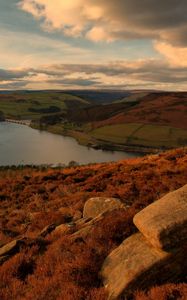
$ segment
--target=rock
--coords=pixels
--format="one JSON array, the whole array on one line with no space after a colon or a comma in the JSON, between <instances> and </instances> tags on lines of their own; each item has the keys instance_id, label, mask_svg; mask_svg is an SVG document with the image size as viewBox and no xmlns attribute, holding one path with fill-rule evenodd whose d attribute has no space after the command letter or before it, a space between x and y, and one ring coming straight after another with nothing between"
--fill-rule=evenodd
<instances>
[{"instance_id":1,"label":"rock","mask_svg":"<svg viewBox=\"0 0 187 300\"><path fill-rule=\"evenodd\" d=\"M70 233L72 229L72 228L73 227L68 224L62 224L56 227L54 232L57 233L61 233L59 234L64 235Z\"/></svg>"},{"instance_id":2,"label":"rock","mask_svg":"<svg viewBox=\"0 0 187 300\"><path fill-rule=\"evenodd\" d=\"M84 225L93 219L91 218L82 218L76 221L76 225L80 227L82 226L86 226Z\"/></svg>"},{"instance_id":3,"label":"rock","mask_svg":"<svg viewBox=\"0 0 187 300\"><path fill-rule=\"evenodd\" d=\"M73 216L73 221L77 221L81 219L82 217L82 212L78 210L77 210Z\"/></svg>"},{"instance_id":4,"label":"rock","mask_svg":"<svg viewBox=\"0 0 187 300\"><path fill-rule=\"evenodd\" d=\"M0 264L1 264L8 259L8 258L17 253L20 251L20 247L25 244L24 240L20 240L22 239L18 240L14 240L4 245L4 246L0 248Z\"/></svg>"},{"instance_id":5,"label":"rock","mask_svg":"<svg viewBox=\"0 0 187 300\"><path fill-rule=\"evenodd\" d=\"M88 200L86 202L84 206L83 215L84 218L94 218L103 213L104 212L112 210L121 208L125 208L124 204L118 199L117 198L99 197L94 197L96 198L91 198Z\"/></svg>"},{"instance_id":6,"label":"rock","mask_svg":"<svg viewBox=\"0 0 187 300\"><path fill-rule=\"evenodd\" d=\"M186 266L182 265L185 257L185 253L184 249L178 250L178 252L172 253L165 252L165 251L153 248L151 244L149 244L141 233L137 233L127 239L106 258L102 267L100 274L103 280L104 285L109 294L108 299L112 300L121 298L126 299L133 294L134 291L138 289L144 289L157 284L167 282L167 280L178 279L185 270Z\"/></svg>"},{"instance_id":7,"label":"rock","mask_svg":"<svg viewBox=\"0 0 187 300\"><path fill-rule=\"evenodd\" d=\"M51 233L51 232L55 230L56 226L55 224L51 224L47 226L40 232L39 236L42 237L44 237Z\"/></svg>"},{"instance_id":8,"label":"rock","mask_svg":"<svg viewBox=\"0 0 187 300\"><path fill-rule=\"evenodd\" d=\"M24 243L22 240L14 240L12 241L0 248L0 256L4 256L9 255L13 253L18 252L19 250L20 245Z\"/></svg>"},{"instance_id":9,"label":"rock","mask_svg":"<svg viewBox=\"0 0 187 300\"><path fill-rule=\"evenodd\" d=\"M180 247L187 239L187 184L181 188L173 192L169 193L159 200L150 205L135 215L134 219L134 223L139 230L147 239L153 246L159 248L167 250L176 247Z\"/></svg>"},{"instance_id":10,"label":"rock","mask_svg":"<svg viewBox=\"0 0 187 300\"><path fill-rule=\"evenodd\" d=\"M94 219L90 218L84 218L76 223L76 225L78 228L78 230L70 236L73 238L73 239L81 237L81 238L85 239L90 235L91 231L97 223L101 221L105 216L105 214L108 212L104 212L104 213L99 215L95 218Z\"/></svg>"}]
</instances>

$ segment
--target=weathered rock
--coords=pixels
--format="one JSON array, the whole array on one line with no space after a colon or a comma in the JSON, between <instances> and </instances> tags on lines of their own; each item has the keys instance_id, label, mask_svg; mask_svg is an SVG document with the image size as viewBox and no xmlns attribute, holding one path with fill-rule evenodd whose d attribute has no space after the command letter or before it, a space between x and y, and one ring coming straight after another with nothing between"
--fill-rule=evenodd
<instances>
[{"instance_id":1,"label":"weathered rock","mask_svg":"<svg viewBox=\"0 0 187 300\"><path fill-rule=\"evenodd\" d=\"M82 218L78 220L77 219L76 224L78 226L83 226L87 223L93 219L91 218Z\"/></svg>"},{"instance_id":2,"label":"weathered rock","mask_svg":"<svg viewBox=\"0 0 187 300\"><path fill-rule=\"evenodd\" d=\"M156 284L163 283L170 279L170 280L179 278L184 271L186 266L183 265L183 261L185 256L185 251L182 249L174 253L169 253L152 247L152 245L147 242L145 238L141 233L137 233L127 239L106 258L102 267L100 274L103 280L104 285L108 292L110 300L118 299L121 295L123 299L127 299L136 289L145 289Z\"/></svg>"},{"instance_id":3,"label":"weathered rock","mask_svg":"<svg viewBox=\"0 0 187 300\"><path fill-rule=\"evenodd\" d=\"M55 230L56 226L55 224L51 224L47 226L40 232L39 236L44 237L51 233L51 232Z\"/></svg>"},{"instance_id":4,"label":"weathered rock","mask_svg":"<svg viewBox=\"0 0 187 300\"><path fill-rule=\"evenodd\" d=\"M154 247L160 248L165 250L176 247L180 247L187 239L187 184L185 186L173 192L169 193L159 200L150 205L135 215L134 219L134 223L139 230L147 239Z\"/></svg>"},{"instance_id":5,"label":"weathered rock","mask_svg":"<svg viewBox=\"0 0 187 300\"><path fill-rule=\"evenodd\" d=\"M71 236L73 239L76 238L80 237L85 239L89 236L91 231L97 223L101 221L105 216L105 214L108 212L104 212L104 213L99 215L95 218L94 219L90 218L84 218L82 219L82 223L79 221L76 225L79 229L74 233Z\"/></svg>"},{"instance_id":6,"label":"weathered rock","mask_svg":"<svg viewBox=\"0 0 187 300\"><path fill-rule=\"evenodd\" d=\"M77 221L81 219L82 217L82 212L78 210L77 210L73 216L73 221Z\"/></svg>"},{"instance_id":7,"label":"weathered rock","mask_svg":"<svg viewBox=\"0 0 187 300\"><path fill-rule=\"evenodd\" d=\"M117 198L99 197L94 197L96 198L91 198L88 200L86 202L84 206L83 215L83 217L88 218L90 217L93 218L97 217L98 215L103 213L104 212L112 210L121 208L125 208L124 204L118 199Z\"/></svg>"},{"instance_id":8,"label":"weathered rock","mask_svg":"<svg viewBox=\"0 0 187 300\"><path fill-rule=\"evenodd\" d=\"M15 254L19 252L20 251L20 247L25 244L24 240L18 239L20 240L14 240L6 244L2 247L0 249L0 265L10 257Z\"/></svg>"},{"instance_id":9,"label":"weathered rock","mask_svg":"<svg viewBox=\"0 0 187 300\"><path fill-rule=\"evenodd\" d=\"M62 224L56 227L54 232L57 233L61 233L59 234L64 235L70 233L72 229L72 226L68 224Z\"/></svg>"},{"instance_id":10,"label":"weathered rock","mask_svg":"<svg viewBox=\"0 0 187 300\"><path fill-rule=\"evenodd\" d=\"M21 240L14 240L12 241L0 248L0 256L4 256L9 255L13 253L18 252L20 247L24 242Z\"/></svg>"}]
</instances>

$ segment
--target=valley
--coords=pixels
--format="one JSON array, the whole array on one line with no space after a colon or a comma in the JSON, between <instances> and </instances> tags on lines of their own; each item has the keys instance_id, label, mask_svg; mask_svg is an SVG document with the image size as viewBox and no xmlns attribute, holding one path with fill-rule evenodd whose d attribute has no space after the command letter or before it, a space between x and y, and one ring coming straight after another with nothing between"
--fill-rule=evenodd
<instances>
[{"instance_id":1,"label":"valley","mask_svg":"<svg viewBox=\"0 0 187 300\"><path fill-rule=\"evenodd\" d=\"M31 127L66 136L74 137L80 144L98 149L141 152L146 153L158 152L160 150L175 148L187 145L187 92L168 92L138 91L125 92L119 91L91 92L71 91L48 91L28 92L24 92L19 92L0 94L0 108L1 114L6 118L21 120L31 120Z\"/></svg>"}]
</instances>

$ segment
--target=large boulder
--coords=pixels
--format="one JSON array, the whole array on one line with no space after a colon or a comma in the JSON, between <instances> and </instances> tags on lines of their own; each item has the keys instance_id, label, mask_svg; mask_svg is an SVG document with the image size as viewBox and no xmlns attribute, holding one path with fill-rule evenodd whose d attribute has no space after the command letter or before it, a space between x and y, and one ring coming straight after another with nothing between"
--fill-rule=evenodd
<instances>
[{"instance_id":1,"label":"large boulder","mask_svg":"<svg viewBox=\"0 0 187 300\"><path fill-rule=\"evenodd\" d=\"M184 264L185 253L184 249L177 250L176 252L170 253L154 248L145 238L141 233L137 233L127 239L106 258L102 267L100 274L103 280L104 285L108 292L108 299L112 300L121 298L124 299L128 299L137 289L145 289L154 285L166 282L169 280L180 278L185 271L186 266Z\"/></svg>"},{"instance_id":2,"label":"large boulder","mask_svg":"<svg viewBox=\"0 0 187 300\"><path fill-rule=\"evenodd\" d=\"M125 208L124 204L118 199L117 198L101 197L94 197L96 198L91 198L88 200L86 202L84 206L83 215L84 218L94 218L103 213L107 211L113 210L116 209Z\"/></svg>"},{"instance_id":3,"label":"large boulder","mask_svg":"<svg viewBox=\"0 0 187 300\"><path fill-rule=\"evenodd\" d=\"M181 188L173 192L169 193L159 200L150 205L135 215L134 219L134 223L139 230L147 239L153 246L159 248L167 250L176 247L180 247L187 239L187 184Z\"/></svg>"}]
</instances>

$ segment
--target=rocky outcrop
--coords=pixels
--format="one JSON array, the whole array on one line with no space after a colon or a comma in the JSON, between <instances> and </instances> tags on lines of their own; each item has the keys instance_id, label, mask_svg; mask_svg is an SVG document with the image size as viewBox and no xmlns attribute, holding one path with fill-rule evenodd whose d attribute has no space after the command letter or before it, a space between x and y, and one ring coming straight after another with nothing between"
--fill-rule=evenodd
<instances>
[{"instance_id":1,"label":"rocky outcrop","mask_svg":"<svg viewBox=\"0 0 187 300\"><path fill-rule=\"evenodd\" d=\"M140 289L146 289L152 286L169 281L181 279L187 268L187 262L185 258L186 254L185 250L187 227L187 185L180 189L167 195L149 206L143 210L134 217L134 222L140 231L127 239L118 247L108 255L104 262L100 274L104 284L108 292L108 299L112 300L117 299L129 299L135 290Z\"/></svg>"},{"instance_id":2,"label":"rocky outcrop","mask_svg":"<svg viewBox=\"0 0 187 300\"><path fill-rule=\"evenodd\" d=\"M100 214L104 213L104 212L116 209L123 208L125 209L125 207L123 203L118 199L117 198L101 197L94 197L96 198L91 198L88 200L87 201L84 206L83 215L84 218L94 218L96 217Z\"/></svg>"},{"instance_id":3,"label":"rocky outcrop","mask_svg":"<svg viewBox=\"0 0 187 300\"><path fill-rule=\"evenodd\" d=\"M44 238L45 237L53 231L55 230L56 226L55 224L51 224L47 226L40 232L39 236Z\"/></svg>"},{"instance_id":4,"label":"rocky outcrop","mask_svg":"<svg viewBox=\"0 0 187 300\"><path fill-rule=\"evenodd\" d=\"M134 223L139 230L148 240L153 246L159 248L167 250L176 247L187 241L187 184L181 188L175 191L169 193L165 196L151 205L147 207L138 213L134 218Z\"/></svg>"},{"instance_id":5,"label":"rocky outcrop","mask_svg":"<svg viewBox=\"0 0 187 300\"><path fill-rule=\"evenodd\" d=\"M9 243L0 248L0 257L6 256L16 253L18 251L19 251L20 246L24 243L22 240L14 240Z\"/></svg>"},{"instance_id":6,"label":"rocky outcrop","mask_svg":"<svg viewBox=\"0 0 187 300\"><path fill-rule=\"evenodd\" d=\"M181 248L171 252L166 252L160 249L154 248L144 237L140 232L127 239L105 259L101 272L103 282L109 293L109 299L118 299L120 295L127 298L131 296L136 289L145 289L150 286L165 282L171 279L178 279L184 271L187 266L184 265L185 249Z\"/></svg>"},{"instance_id":7,"label":"rocky outcrop","mask_svg":"<svg viewBox=\"0 0 187 300\"><path fill-rule=\"evenodd\" d=\"M38 237L34 239L26 238L27 237L22 237L22 238L14 240L6 244L2 247L0 249L0 265L2 265L2 264L13 256L18 253L23 249L32 248L33 246L37 246L39 248L37 249L42 249L42 252L46 247L47 244L48 246L48 242L41 237Z\"/></svg>"}]
</instances>

